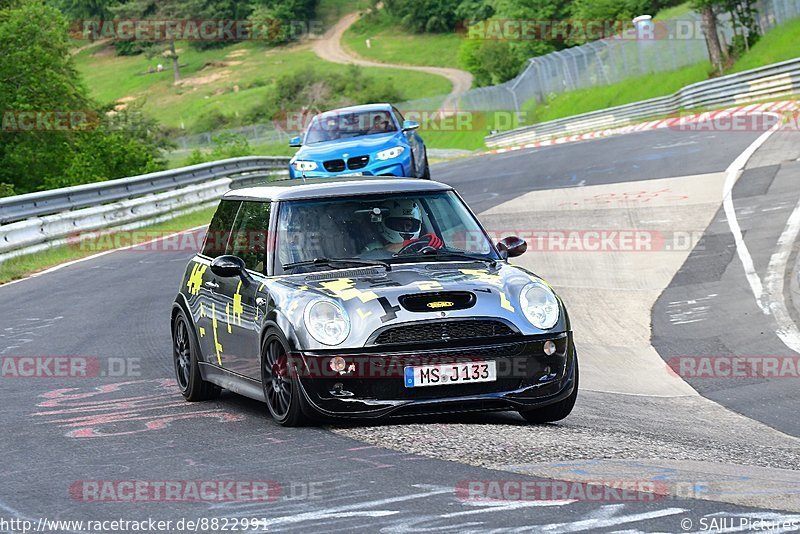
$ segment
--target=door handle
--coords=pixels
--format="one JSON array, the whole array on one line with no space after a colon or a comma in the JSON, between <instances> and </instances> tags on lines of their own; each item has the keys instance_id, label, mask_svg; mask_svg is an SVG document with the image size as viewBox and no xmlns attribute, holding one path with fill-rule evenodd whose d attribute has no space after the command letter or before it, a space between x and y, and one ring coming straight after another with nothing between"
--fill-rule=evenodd
<instances>
[{"instance_id":1,"label":"door handle","mask_svg":"<svg viewBox=\"0 0 800 534\"><path fill-rule=\"evenodd\" d=\"M219 284L216 283L212 281L207 281L204 283L204 287L205 287L212 290L217 289L220 287Z\"/></svg>"}]
</instances>

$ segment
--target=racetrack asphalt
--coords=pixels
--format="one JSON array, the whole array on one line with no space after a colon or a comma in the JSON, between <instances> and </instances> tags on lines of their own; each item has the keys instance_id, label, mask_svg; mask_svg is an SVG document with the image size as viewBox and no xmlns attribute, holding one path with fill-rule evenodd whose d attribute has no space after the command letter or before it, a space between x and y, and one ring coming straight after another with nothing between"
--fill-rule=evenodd
<instances>
[{"instance_id":1,"label":"racetrack asphalt","mask_svg":"<svg viewBox=\"0 0 800 534\"><path fill-rule=\"evenodd\" d=\"M269 529L308 531L482 531L500 529L564 532L593 531L677 532L691 520L689 531L723 518L800 519L774 510L800 511L790 499L780 502L781 492L800 493L781 477L798 469L797 441L725 409L704 415L701 396L663 398L585 391L572 417L556 425L524 426L516 415L437 417L389 425L342 425L332 432L325 428L284 429L272 423L263 405L228 393L212 403L184 403L173 383L168 313L190 251L133 250L110 254L0 288L0 357L79 356L96 359L103 370L110 358L139 368L87 378L32 378L3 376L1 417L6 431L0 439L7 463L0 497L0 517L83 519L238 517L267 518ZM432 167L434 178L453 184L477 212L483 212L534 191L639 181L722 172L758 135L667 132L646 133L457 161ZM593 480L626 479L662 479L690 490L654 500L651 493L622 500L514 500L489 503L460 498L454 489L470 480L543 480L559 465L565 480L581 480L578 471ZM86 481L157 481L216 480L273 481L282 493L274 502L221 501L205 502L94 502L75 488L86 487ZM772 505L747 506L729 495L711 496L696 487L699 480L668 479L665 464L643 464L641 458L669 459L677 472L701 468L688 462L721 466L708 476L720 477L722 467L759 478L761 484L773 483Z\"/></svg>"}]
</instances>

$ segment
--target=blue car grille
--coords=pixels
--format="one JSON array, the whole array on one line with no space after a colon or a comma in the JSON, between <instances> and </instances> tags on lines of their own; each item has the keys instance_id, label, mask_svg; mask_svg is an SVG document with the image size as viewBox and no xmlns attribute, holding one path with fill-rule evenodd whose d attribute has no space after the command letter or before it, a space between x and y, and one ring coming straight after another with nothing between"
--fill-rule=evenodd
<instances>
[{"instance_id":1,"label":"blue car grille","mask_svg":"<svg viewBox=\"0 0 800 534\"><path fill-rule=\"evenodd\" d=\"M355 157L348 159L347 163L348 169L355 170L363 168L367 166L369 162L370 157L368 155Z\"/></svg>"},{"instance_id":2,"label":"blue car grille","mask_svg":"<svg viewBox=\"0 0 800 534\"><path fill-rule=\"evenodd\" d=\"M345 164L344 160L340 159L334 160L328 160L323 163L324 168L329 172L340 172L345 170Z\"/></svg>"}]
</instances>

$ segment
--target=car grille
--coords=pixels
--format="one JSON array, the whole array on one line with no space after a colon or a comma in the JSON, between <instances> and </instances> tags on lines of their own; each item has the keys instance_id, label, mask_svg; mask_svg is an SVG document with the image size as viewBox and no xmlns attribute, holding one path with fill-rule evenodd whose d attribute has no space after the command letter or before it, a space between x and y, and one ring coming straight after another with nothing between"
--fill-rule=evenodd
<instances>
[{"instance_id":1,"label":"car grille","mask_svg":"<svg viewBox=\"0 0 800 534\"><path fill-rule=\"evenodd\" d=\"M323 163L324 168L329 172L340 172L345 170L345 164L344 160L340 159L334 160L328 160Z\"/></svg>"},{"instance_id":2,"label":"car grille","mask_svg":"<svg viewBox=\"0 0 800 534\"><path fill-rule=\"evenodd\" d=\"M352 170L360 169L366 167L369 162L369 156L361 156L355 157L348 159L347 164L348 168Z\"/></svg>"},{"instance_id":3,"label":"car grille","mask_svg":"<svg viewBox=\"0 0 800 534\"><path fill-rule=\"evenodd\" d=\"M375 340L375 344L394 344L440 342L450 340L459 340L481 338L488 338L514 335L518 333L503 322L494 320L460 320L458 321L444 321L417 323L392 327L380 333Z\"/></svg>"}]
</instances>

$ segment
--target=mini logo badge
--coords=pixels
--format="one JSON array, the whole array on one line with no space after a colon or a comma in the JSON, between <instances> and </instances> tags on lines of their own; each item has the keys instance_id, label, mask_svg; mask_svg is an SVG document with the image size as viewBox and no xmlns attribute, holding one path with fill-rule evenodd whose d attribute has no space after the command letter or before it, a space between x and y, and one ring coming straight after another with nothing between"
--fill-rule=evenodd
<instances>
[{"instance_id":1,"label":"mini logo badge","mask_svg":"<svg viewBox=\"0 0 800 534\"><path fill-rule=\"evenodd\" d=\"M433 301L435 302L431 302L427 303L427 307L432 309L436 309L447 308L453 307L453 302L447 301Z\"/></svg>"}]
</instances>

